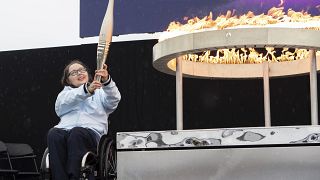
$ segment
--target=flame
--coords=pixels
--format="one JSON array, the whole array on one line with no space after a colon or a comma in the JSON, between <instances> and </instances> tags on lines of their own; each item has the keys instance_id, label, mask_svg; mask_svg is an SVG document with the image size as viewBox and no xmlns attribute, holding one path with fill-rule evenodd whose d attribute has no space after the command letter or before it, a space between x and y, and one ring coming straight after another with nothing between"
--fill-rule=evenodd
<instances>
[{"instance_id":1,"label":"flame","mask_svg":"<svg viewBox=\"0 0 320 180\"><path fill-rule=\"evenodd\" d=\"M206 16L201 19L197 17L189 19L187 17L183 18L188 21L185 25L178 22L171 22L168 27L166 32L159 39L159 41L175 36L187 33L202 31L210 29L211 30L220 30L230 28L239 28L255 26L266 27L279 27L302 28L317 30L320 30L320 16L315 16L303 11L299 12L289 9L284 13L284 7L273 7L265 14L256 15L251 11L250 11L240 16L234 15L235 11L228 10L225 15L221 15L214 19L211 12ZM309 51L305 49L291 49L285 48L281 50L269 47L264 50L265 52L261 53L256 49L252 48L230 49L220 49L215 52L211 51L206 51L201 54L188 54L184 56L185 60L196 62L219 63L234 64L261 63L265 61L272 62L276 62L289 61L307 58ZM285 0L280 0L279 6L283 6ZM320 55L319 51L316 55Z\"/></svg>"},{"instance_id":2,"label":"flame","mask_svg":"<svg viewBox=\"0 0 320 180\"><path fill-rule=\"evenodd\" d=\"M280 4L277 6L282 7L284 4L284 0L280 0Z\"/></svg>"},{"instance_id":3,"label":"flame","mask_svg":"<svg viewBox=\"0 0 320 180\"><path fill-rule=\"evenodd\" d=\"M320 28L320 16L313 16L306 12L297 12L289 8L286 14L283 7L273 7L268 10L267 14L255 15L251 10L246 14L239 16L233 15L235 11L231 12L229 9L226 14L218 16L215 20L212 17L212 12L208 13L210 14L201 19L197 17L188 20L186 24L182 24L179 22L174 21L170 23L167 29L167 32L183 31L188 32L192 32L196 31L210 28L219 30L233 27L242 26L263 26L275 24L280 25L285 25L289 26L293 23L297 22L304 23L299 25L310 28L315 27ZM297 26L297 23L294 25Z\"/></svg>"},{"instance_id":4,"label":"flame","mask_svg":"<svg viewBox=\"0 0 320 180\"><path fill-rule=\"evenodd\" d=\"M194 62L201 62L219 64L255 64L265 62L265 61L270 62L279 62L290 61L308 58L309 50L305 49L294 49L284 48L279 52L281 50L271 47L266 47L265 50L258 49L261 51L266 51L264 52L260 52L256 49L252 48L230 49L220 49L216 51L205 51L200 54L188 54L183 56L183 59ZM320 56L320 52L317 52L317 56ZM281 55L276 55L279 54Z\"/></svg>"}]
</instances>

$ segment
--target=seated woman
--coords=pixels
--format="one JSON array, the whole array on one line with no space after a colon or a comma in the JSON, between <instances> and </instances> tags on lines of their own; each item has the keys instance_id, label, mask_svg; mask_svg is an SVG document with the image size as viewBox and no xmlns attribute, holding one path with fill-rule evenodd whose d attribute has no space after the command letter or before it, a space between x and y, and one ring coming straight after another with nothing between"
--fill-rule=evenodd
<instances>
[{"instance_id":1,"label":"seated woman","mask_svg":"<svg viewBox=\"0 0 320 180\"><path fill-rule=\"evenodd\" d=\"M85 64L78 60L74 60L65 67L61 81L64 88L59 94L56 100L55 106L55 110L61 121L54 127L49 130L47 138L48 147L50 154L49 159L49 163L51 171L52 179L57 180L79 179L80 175L80 167L82 158L87 151L95 151L100 138L102 135L107 133L108 129L108 116L116 109L121 98L121 96L115 83L111 78L107 70L107 65L104 65L102 70L96 70L94 80L90 83L91 77ZM101 82L96 80L96 76L101 76Z\"/></svg>"}]
</instances>

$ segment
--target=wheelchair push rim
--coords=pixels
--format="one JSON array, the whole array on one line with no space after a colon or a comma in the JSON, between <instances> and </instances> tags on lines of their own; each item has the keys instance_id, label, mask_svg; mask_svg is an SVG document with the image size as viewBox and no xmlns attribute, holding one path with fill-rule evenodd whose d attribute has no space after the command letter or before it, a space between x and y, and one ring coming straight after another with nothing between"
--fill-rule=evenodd
<instances>
[{"instance_id":1,"label":"wheelchair push rim","mask_svg":"<svg viewBox=\"0 0 320 180\"><path fill-rule=\"evenodd\" d=\"M100 179L110 180L114 180L117 179L117 164L116 149L115 144L113 140L109 138L107 138L103 144L100 160L100 168L99 166L100 174Z\"/></svg>"}]
</instances>

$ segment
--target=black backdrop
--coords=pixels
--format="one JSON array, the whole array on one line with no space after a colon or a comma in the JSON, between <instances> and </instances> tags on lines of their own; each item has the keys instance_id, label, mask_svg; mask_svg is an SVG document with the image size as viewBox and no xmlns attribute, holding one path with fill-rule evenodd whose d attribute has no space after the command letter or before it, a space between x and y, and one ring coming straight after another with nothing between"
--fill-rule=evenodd
<instances>
[{"instance_id":1,"label":"black backdrop","mask_svg":"<svg viewBox=\"0 0 320 180\"><path fill-rule=\"evenodd\" d=\"M36 151L39 162L46 145L46 132L59 121L54 110L55 98L62 88L59 82L64 65L74 58L80 58L94 70L97 44L75 46L2 52L0 52L0 140L7 142L29 143ZM169 130L175 129L175 77L159 72L152 67L152 48L156 40L121 42L112 43L107 62L110 67L110 73L117 84L122 95L122 99L117 110L111 115L111 135L117 132L130 131ZM190 79L184 78L184 129L222 128L229 127L244 127L263 126L263 87L262 80L212 80ZM305 75L296 77L271 79L270 83L271 91L271 105L272 125L276 126L299 125L306 125L310 124L309 76Z\"/></svg>"}]
</instances>

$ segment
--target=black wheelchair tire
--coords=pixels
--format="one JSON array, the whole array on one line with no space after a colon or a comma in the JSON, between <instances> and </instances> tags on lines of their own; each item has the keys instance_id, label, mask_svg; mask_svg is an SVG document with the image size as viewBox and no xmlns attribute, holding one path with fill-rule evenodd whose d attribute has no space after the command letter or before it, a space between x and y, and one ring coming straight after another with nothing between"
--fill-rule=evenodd
<instances>
[{"instance_id":1,"label":"black wheelchair tire","mask_svg":"<svg viewBox=\"0 0 320 180\"><path fill-rule=\"evenodd\" d=\"M46 166L46 157L49 153L49 152L48 148L46 148L41 160L40 171L40 179L43 180L48 180L52 179L51 176L50 169L47 169Z\"/></svg>"},{"instance_id":2,"label":"black wheelchair tire","mask_svg":"<svg viewBox=\"0 0 320 180\"><path fill-rule=\"evenodd\" d=\"M110 138L106 138L103 143L99 160L99 173L100 179L107 180L115 180L116 178L116 155L116 149L114 141Z\"/></svg>"}]
</instances>

